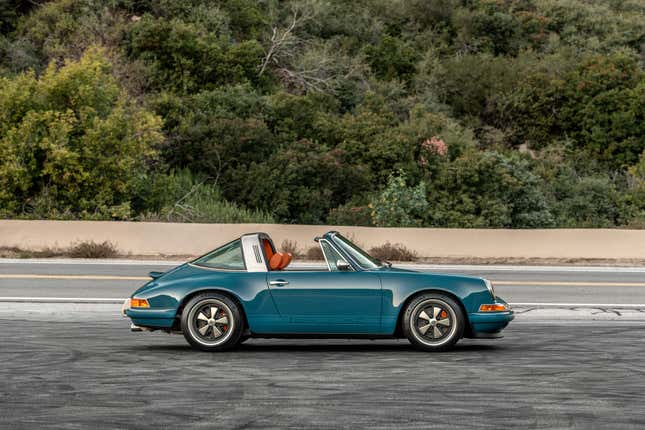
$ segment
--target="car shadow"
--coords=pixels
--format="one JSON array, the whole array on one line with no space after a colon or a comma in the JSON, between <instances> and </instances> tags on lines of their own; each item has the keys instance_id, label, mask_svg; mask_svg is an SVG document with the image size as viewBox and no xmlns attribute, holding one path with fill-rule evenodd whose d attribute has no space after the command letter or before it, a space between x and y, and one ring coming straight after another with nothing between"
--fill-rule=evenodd
<instances>
[{"instance_id":1,"label":"car shadow","mask_svg":"<svg viewBox=\"0 0 645 430\"><path fill-rule=\"evenodd\" d=\"M426 353L406 343L386 343L378 342L367 344L363 343L355 344L336 344L296 343L270 343L266 341L255 343L250 341L231 350L220 353L223 354L247 354L288 352L307 353L334 353L338 352L359 353L387 352ZM440 354L448 353L500 351L506 349L502 346L487 344L457 344L454 348L448 351L436 352ZM188 344L184 345L148 345L144 347L138 346L132 350L155 352L193 352L198 353L203 351L194 350Z\"/></svg>"}]
</instances>

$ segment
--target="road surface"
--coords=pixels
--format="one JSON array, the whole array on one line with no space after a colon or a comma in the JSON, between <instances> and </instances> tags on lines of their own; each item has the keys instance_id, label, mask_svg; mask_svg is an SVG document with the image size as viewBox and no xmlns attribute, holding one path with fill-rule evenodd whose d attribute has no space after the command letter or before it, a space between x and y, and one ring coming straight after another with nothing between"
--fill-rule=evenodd
<instances>
[{"instance_id":1,"label":"road surface","mask_svg":"<svg viewBox=\"0 0 645 430\"><path fill-rule=\"evenodd\" d=\"M317 340L250 340L235 351L215 354L192 351L181 336L158 333L130 333L128 321L118 316L118 303L57 303L8 301L12 297L89 297L121 299L142 283L147 271L169 269L165 264L94 264L0 261L0 316L0 428L20 429L45 428L361 428L378 429L513 428L636 429L645 427L645 304L645 269L494 268L428 267L423 269L483 275L498 282L497 292L512 302L539 302L564 304L559 308L525 305L516 307L518 315L499 340L462 340L452 352L431 354L413 350L407 341ZM590 302L592 306L571 306Z\"/></svg>"},{"instance_id":2,"label":"road surface","mask_svg":"<svg viewBox=\"0 0 645 430\"><path fill-rule=\"evenodd\" d=\"M510 302L517 303L645 304L645 268L579 267L556 267L470 266L417 266L406 265L420 270L444 273L458 273L485 277L493 281L497 294ZM106 261L102 262L63 260L56 262L49 260L7 260L0 260L0 297L61 297L121 299L127 297L136 289L145 282L147 273L152 270L161 271L169 270L176 263L154 262L132 262Z\"/></svg>"}]
</instances>

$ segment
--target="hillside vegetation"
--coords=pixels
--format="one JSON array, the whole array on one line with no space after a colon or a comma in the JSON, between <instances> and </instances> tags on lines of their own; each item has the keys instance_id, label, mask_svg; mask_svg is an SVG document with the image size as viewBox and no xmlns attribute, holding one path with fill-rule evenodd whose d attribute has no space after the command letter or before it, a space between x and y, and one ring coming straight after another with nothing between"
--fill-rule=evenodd
<instances>
[{"instance_id":1,"label":"hillside vegetation","mask_svg":"<svg viewBox=\"0 0 645 430\"><path fill-rule=\"evenodd\" d=\"M349 1L153 0L4 0L0 10L0 216L16 218L150 220L200 222L262 222L398 226L533 228L540 227L645 227L645 3L641 0L364 0Z\"/></svg>"}]
</instances>

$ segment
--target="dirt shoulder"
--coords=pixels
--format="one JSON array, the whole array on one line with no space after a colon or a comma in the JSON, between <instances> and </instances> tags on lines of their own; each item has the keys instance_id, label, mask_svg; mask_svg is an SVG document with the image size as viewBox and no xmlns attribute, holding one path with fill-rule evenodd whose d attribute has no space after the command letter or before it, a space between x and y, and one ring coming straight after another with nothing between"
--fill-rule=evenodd
<instances>
[{"instance_id":1,"label":"dirt shoulder","mask_svg":"<svg viewBox=\"0 0 645 430\"><path fill-rule=\"evenodd\" d=\"M641 259L554 258L517 258L513 257L499 258L455 257L420 257L413 260L401 261L391 261L395 263L414 264L469 265L525 265L552 266L556 265L563 266L616 266L645 267L645 258ZM76 258L93 258L88 256L77 256L70 253L68 249L48 249L36 251L14 248L0 247L0 258ZM93 257L96 258L109 258L147 261L189 261L197 257L196 255L178 254L155 254L141 255L120 253L115 255ZM294 261L302 263L313 262L318 262L322 260L314 260L296 256Z\"/></svg>"}]
</instances>

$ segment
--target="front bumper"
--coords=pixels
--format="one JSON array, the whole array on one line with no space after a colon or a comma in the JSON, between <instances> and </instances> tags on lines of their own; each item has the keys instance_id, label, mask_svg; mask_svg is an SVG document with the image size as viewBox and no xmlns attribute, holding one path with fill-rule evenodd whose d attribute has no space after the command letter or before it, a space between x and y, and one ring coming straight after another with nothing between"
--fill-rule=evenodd
<instances>
[{"instance_id":1,"label":"front bumper","mask_svg":"<svg viewBox=\"0 0 645 430\"><path fill-rule=\"evenodd\" d=\"M498 312L475 312L468 315L471 328L469 337L478 338L492 338L501 337L500 333L515 317L514 312L511 308L505 301L499 299L495 302L507 305L507 310Z\"/></svg>"}]
</instances>

